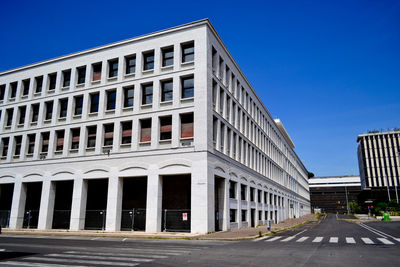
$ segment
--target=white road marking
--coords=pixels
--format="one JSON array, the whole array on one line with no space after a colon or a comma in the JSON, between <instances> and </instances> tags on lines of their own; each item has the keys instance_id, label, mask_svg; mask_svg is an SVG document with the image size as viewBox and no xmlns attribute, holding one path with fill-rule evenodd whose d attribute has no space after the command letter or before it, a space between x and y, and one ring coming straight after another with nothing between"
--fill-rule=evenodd
<instances>
[{"instance_id":1,"label":"white road marking","mask_svg":"<svg viewBox=\"0 0 400 267\"><path fill-rule=\"evenodd\" d=\"M309 237L306 236L304 237L299 238L296 242L303 242L309 238Z\"/></svg>"},{"instance_id":2,"label":"white road marking","mask_svg":"<svg viewBox=\"0 0 400 267\"><path fill-rule=\"evenodd\" d=\"M72 258L89 259L108 260L117 260L124 261L143 262L150 262L154 260L152 259L136 258L132 257L128 258L127 257L109 256L87 255L83 255L65 254L47 254L44 256L51 257L68 258L68 259Z\"/></svg>"},{"instance_id":3,"label":"white road marking","mask_svg":"<svg viewBox=\"0 0 400 267\"><path fill-rule=\"evenodd\" d=\"M268 239L264 242L270 242L275 241L283 237L281 236L277 236L270 239Z\"/></svg>"},{"instance_id":4,"label":"white road marking","mask_svg":"<svg viewBox=\"0 0 400 267\"><path fill-rule=\"evenodd\" d=\"M102 261L92 260L86 260L66 259L50 258L44 257L29 257L25 259L37 261L52 262L66 262L70 263L87 264L109 265L118 266L134 266L138 265L138 263L126 262L120 262L106 261L100 260Z\"/></svg>"},{"instance_id":5,"label":"white road marking","mask_svg":"<svg viewBox=\"0 0 400 267\"><path fill-rule=\"evenodd\" d=\"M122 242L124 242L128 239L126 238L124 238L123 237Z\"/></svg>"},{"instance_id":6,"label":"white road marking","mask_svg":"<svg viewBox=\"0 0 400 267\"><path fill-rule=\"evenodd\" d=\"M351 244L355 244L356 242L354 238L352 237L346 237L345 240L346 238L346 243Z\"/></svg>"},{"instance_id":7,"label":"white road marking","mask_svg":"<svg viewBox=\"0 0 400 267\"><path fill-rule=\"evenodd\" d=\"M256 242L270 238L272 236L265 236L263 237L261 237L253 240L251 241Z\"/></svg>"},{"instance_id":8,"label":"white road marking","mask_svg":"<svg viewBox=\"0 0 400 267\"><path fill-rule=\"evenodd\" d=\"M397 241L400 242L400 238L393 238Z\"/></svg>"},{"instance_id":9,"label":"white road marking","mask_svg":"<svg viewBox=\"0 0 400 267\"><path fill-rule=\"evenodd\" d=\"M323 239L323 237L315 237L313 241L311 242L317 243L321 242Z\"/></svg>"},{"instance_id":10,"label":"white road marking","mask_svg":"<svg viewBox=\"0 0 400 267\"><path fill-rule=\"evenodd\" d=\"M338 237L330 237L329 243L338 243Z\"/></svg>"},{"instance_id":11,"label":"white road marking","mask_svg":"<svg viewBox=\"0 0 400 267\"><path fill-rule=\"evenodd\" d=\"M6 250L4 249L0 249L0 252L4 252Z\"/></svg>"},{"instance_id":12,"label":"white road marking","mask_svg":"<svg viewBox=\"0 0 400 267\"><path fill-rule=\"evenodd\" d=\"M280 241L282 242L287 242L295 238L295 236L291 236L286 238L282 240Z\"/></svg>"},{"instance_id":13,"label":"white road marking","mask_svg":"<svg viewBox=\"0 0 400 267\"><path fill-rule=\"evenodd\" d=\"M120 256L125 257L123 256L129 257L133 257L131 256L137 257L141 257L159 259L163 259L168 258L168 256L160 255L150 255L138 254L134 254L114 253L100 252L96 252L72 251L63 252L66 254L73 254L90 255L109 256Z\"/></svg>"},{"instance_id":14,"label":"white road marking","mask_svg":"<svg viewBox=\"0 0 400 267\"><path fill-rule=\"evenodd\" d=\"M0 266L27 266L27 267L31 266L38 267L69 267L72 265L49 264L51 263L42 264L44 263L29 262L23 261L25 262L10 261L6 261L4 262L0 262ZM73 265L76 267L87 267L87 265Z\"/></svg>"},{"instance_id":15,"label":"white road marking","mask_svg":"<svg viewBox=\"0 0 400 267\"><path fill-rule=\"evenodd\" d=\"M394 243L385 238L377 238L378 240L387 245L393 245Z\"/></svg>"},{"instance_id":16,"label":"white road marking","mask_svg":"<svg viewBox=\"0 0 400 267\"><path fill-rule=\"evenodd\" d=\"M364 243L367 244L374 244L374 242L369 238L361 238Z\"/></svg>"}]
</instances>

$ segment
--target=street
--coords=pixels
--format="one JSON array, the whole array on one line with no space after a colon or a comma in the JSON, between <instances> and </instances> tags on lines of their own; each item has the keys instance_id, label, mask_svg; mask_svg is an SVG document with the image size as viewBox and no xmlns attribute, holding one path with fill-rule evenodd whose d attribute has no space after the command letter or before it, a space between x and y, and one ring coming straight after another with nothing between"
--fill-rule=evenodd
<instances>
[{"instance_id":1,"label":"street","mask_svg":"<svg viewBox=\"0 0 400 267\"><path fill-rule=\"evenodd\" d=\"M380 264L395 266L400 264L400 222L377 222L353 223L342 220L334 215L328 215L326 219L270 236L250 241L219 241L197 240L143 239L113 238L69 237L0 236L0 266L50 266L54 267L63 266L180 266L189 264L193 266L364 266L376 266Z\"/></svg>"}]
</instances>

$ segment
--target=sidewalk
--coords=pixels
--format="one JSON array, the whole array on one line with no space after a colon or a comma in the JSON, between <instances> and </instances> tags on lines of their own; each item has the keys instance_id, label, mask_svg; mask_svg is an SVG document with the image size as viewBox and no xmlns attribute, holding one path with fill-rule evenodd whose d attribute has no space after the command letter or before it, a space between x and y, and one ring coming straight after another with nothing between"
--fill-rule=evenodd
<instances>
[{"instance_id":1,"label":"sidewalk","mask_svg":"<svg viewBox=\"0 0 400 267\"><path fill-rule=\"evenodd\" d=\"M175 239L189 239L212 240L233 240L250 239L258 237L260 231L263 235L270 233L265 225L253 228L245 228L221 232L217 232L208 234L202 234L163 232L157 233L135 232L122 231L118 232L94 231L82 230L78 231L62 230L48 230L26 229L18 229L18 230L3 228L3 234L5 235L54 236L64 236L87 237L98 237L121 238L134 238ZM317 221L315 214L309 214L300 218L292 219L288 219L280 223L271 225L271 231L276 232L302 224L311 221Z\"/></svg>"}]
</instances>

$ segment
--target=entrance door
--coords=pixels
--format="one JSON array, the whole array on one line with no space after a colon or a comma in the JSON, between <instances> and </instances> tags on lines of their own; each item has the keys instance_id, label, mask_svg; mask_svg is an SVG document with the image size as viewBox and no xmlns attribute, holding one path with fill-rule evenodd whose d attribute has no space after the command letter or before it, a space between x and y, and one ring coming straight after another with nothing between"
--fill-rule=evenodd
<instances>
[{"instance_id":1,"label":"entrance door","mask_svg":"<svg viewBox=\"0 0 400 267\"><path fill-rule=\"evenodd\" d=\"M251 209L251 227L255 227L255 209Z\"/></svg>"},{"instance_id":2,"label":"entrance door","mask_svg":"<svg viewBox=\"0 0 400 267\"><path fill-rule=\"evenodd\" d=\"M215 179L215 202L214 200L215 206L215 231L221 231L220 227L219 218L220 217L219 210L219 190L218 184L219 184L217 179Z\"/></svg>"}]
</instances>

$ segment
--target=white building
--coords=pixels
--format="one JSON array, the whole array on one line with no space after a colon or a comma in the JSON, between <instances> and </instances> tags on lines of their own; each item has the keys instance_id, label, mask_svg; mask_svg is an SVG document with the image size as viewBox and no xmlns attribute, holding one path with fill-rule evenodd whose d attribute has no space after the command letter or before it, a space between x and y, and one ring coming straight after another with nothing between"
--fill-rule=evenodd
<instances>
[{"instance_id":1,"label":"white building","mask_svg":"<svg viewBox=\"0 0 400 267\"><path fill-rule=\"evenodd\" d=\"M294 145L280 121L272 118L207 19L68 55L0 73L0 156L0 207L3 224L15 229L25 227L44 229L58 228L81 229L104 229L108 231L139 229L147 232L172 231L188 231L202 233L261 224L268 220L278 221L310 213L309 192L306 169L294 151Z\"/></svg>"}]
</instances>

